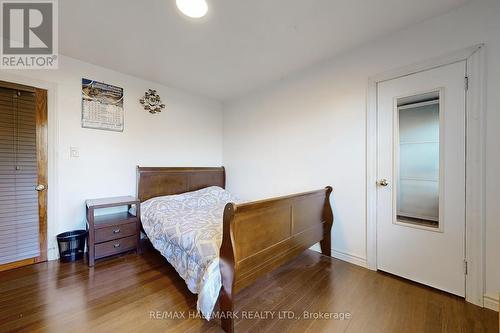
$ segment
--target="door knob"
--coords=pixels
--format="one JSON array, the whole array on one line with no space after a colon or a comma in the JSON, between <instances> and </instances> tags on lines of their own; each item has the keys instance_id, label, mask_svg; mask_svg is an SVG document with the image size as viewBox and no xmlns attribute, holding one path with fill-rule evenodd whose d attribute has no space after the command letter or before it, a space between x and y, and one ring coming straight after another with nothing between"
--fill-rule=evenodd
<instances>
[{"instance_id":1,"label":"door knob","mask_svg":"<svg viewBox=\"0 0 500 333\"><path fill-rule=\"evenodd\" d=\"M46 186L42 184L38 184L35 188L36 191L42 191L46 189Z\"/></svg>"},{"instance_id":2,"label":"door knob","mask_svg":"<svg viewBox=\"0 0 500 333\"><path fill-rule=\"evenodd\" d=\"M378 181L378 185L385 187L389 185L389 182L385 179L380 179L382 180Z\"/></svg>"}]
</instances>

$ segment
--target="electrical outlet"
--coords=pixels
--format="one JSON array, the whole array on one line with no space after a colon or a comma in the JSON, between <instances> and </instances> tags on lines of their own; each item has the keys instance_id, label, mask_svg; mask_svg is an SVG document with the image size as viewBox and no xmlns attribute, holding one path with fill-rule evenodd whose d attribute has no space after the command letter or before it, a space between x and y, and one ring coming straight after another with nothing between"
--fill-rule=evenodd
<instances>
[{"instance_id":1,"label":"electrical outlet","mask_svg":"<svg viewBox=\"0 0 500 333\"><path fill-rule=\"evenodd\" d=\"M79 156L79 151L78 147L70 147L70 157L73 158L78 158Z\"/></svg>"}]
</instances>

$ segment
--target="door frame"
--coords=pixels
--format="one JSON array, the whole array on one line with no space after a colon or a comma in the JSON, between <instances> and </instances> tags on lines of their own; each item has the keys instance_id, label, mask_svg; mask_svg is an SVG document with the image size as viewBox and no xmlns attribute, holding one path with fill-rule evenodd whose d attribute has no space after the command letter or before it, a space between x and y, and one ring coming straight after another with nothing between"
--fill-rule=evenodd
<instances>
[{"instance_id":1,"label":"door frame","mask_svg":"<svg viewBox=\"0 0 500 333\"><path fill-rule=\"evenodd\" d=\"M367 267L372 270L377 270L377 155L377 87L379 83L466 60L467 76L464 80L464 87L468 85L465 104L466 110L466 154L465 245L466 251L465 258L466 272L465 276L466 284L466 301L484 307L485 245L484 239L485 219L485 131L486 95L485 44L479 44L431 60L397 69L371 77L368 84L366 123L366 197L367 231Z\"/></svg>"},{"instance_id":2,"label":"door frame","mask_svg":"<svg viewBox=\"0 0 500 333\"><path fill-rule=\"evenodd\" d=\"M47 90L38 88L35 88L36 136L37 164L37 184L43 184L47 189L38 192L39 220L39 225L40 229L39 234L39 239L40 253L39 257L35 258L35 262L42 262L47 261L48 257L47 256L48 249L47 240L47 209L48 202L47 198L48 178L48 109Z\"/></svg>"}]
</instances>

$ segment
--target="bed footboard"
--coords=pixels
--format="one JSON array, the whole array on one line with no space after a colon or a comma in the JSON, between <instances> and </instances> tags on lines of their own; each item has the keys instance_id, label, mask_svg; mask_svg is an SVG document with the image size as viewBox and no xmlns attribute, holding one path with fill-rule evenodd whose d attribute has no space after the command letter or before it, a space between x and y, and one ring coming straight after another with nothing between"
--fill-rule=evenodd
<instances>
[{"instance_id":1,"label":"bed footboard","mask_svg":"<svg viewBox=\"0 0 500 333\"><path fill-rule=\"evenodd\" d=\"M222 316L221 325L226 332L234 332L234 324L231 316L233 312L233 300L235 293L249 285L259 277L271 271L290 260L303 251L316 243L320 242L322 253L329 256L331 251L331 229L333 221L333 216L330 202L331 186L321 190L237 205L233 203L228 203L225 208L223 222L223 239L220 252L220 267L222 279L222 287L220 295L220 309L226 314Z\"/></svg>"}]
</instances>

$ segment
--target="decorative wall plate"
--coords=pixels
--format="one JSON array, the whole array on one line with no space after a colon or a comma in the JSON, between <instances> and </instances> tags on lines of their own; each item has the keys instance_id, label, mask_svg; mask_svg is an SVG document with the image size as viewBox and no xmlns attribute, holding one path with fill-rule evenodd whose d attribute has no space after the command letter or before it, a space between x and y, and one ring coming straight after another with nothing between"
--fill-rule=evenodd
<instances>
[{"instance_id":1,"label":"decorative wall plate","mask_svg":"<svg viewBox=\"0 0 500 333\"><path fill-rule=\"evenodd\" d=\"M156 90L150 89L148 89L143 98L140 99L140 103L145 106L143 108L153 114L159 113L160 112L165 108L165 104L162 104L160 96L157 94Z\"/></svg>"}]
</instances>

